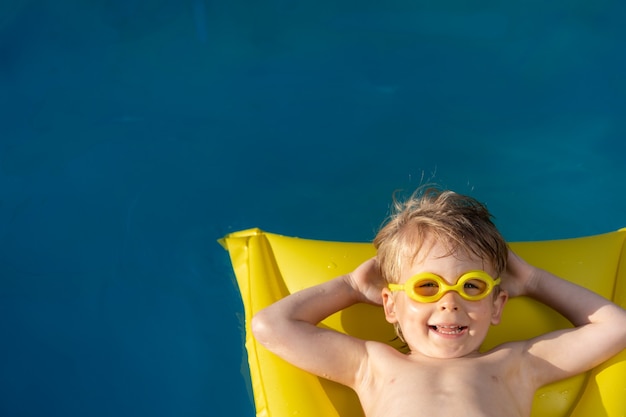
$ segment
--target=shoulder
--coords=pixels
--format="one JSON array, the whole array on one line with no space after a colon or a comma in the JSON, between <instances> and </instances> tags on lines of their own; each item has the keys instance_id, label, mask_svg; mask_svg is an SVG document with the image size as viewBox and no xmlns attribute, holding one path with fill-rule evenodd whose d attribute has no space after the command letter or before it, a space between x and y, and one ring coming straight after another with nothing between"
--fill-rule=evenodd
<instances>
[{"instance_id":1,"label":"shoulder","mask_svg":"<svg viewBox=\"0 0 626 417\"><path fill-rule=\"evenodd\" d=\"M390 369L390 364L392 368L398 365L392 365L398 362L408 361L407 355L401 352L389 345L381 342L373 341L365 341L364 344L365 354L360 371L360 375L361 379L366 379L371 376L379 374L384 371Z\"/></svg>"},{"instance_id":2,"label":"shoulder","mask_svg":"<svg viewBox=\"0 0 626 417\"><path fill-rule=\"evenodd\" d=\"M485 361L492 362L501 366L510 366L513 368L518 368L525 360L526 354L528 350L528 343L525 341L519 341L517 342L508 342L497 346L490 350L483 353L481 357Z\"/></svg>"},{"instance_id":3,"label":"shoulder","mask_svg":"<svg viewBox=\"0 0 626 417\"><path fill-rule=\"evenodd\" d=\"M375 362L382 360L392 359L393 358L401 360L403 359L406 360L406 354L402 353L395 348L385 343L380 342L376 341L365 341L364 345L368 359L369 360Z\"/></svg>"},{"instance_id":4,"label":"shoulder","mask_svg":"<svg viewBox=\"0 0 626 417\"><path fill-rule=\"evenodd\" d=\"M523 351L527 349L527 341L513 341L511 342L507 342L496 346L491 349L484 352L484 355L489 355L496 354L494 355L505 354L512 354L525 352Z\"/></svg>"}]
</instances>

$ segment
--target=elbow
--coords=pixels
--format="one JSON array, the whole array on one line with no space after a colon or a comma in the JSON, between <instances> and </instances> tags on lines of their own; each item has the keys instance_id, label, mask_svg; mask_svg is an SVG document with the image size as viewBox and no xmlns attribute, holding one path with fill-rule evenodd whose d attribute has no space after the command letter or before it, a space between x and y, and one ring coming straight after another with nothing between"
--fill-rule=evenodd
<instances>
[{"instance_id":1,"label":"elbow","mask_svg":"<svg viewBox=\"0 0 626 417\"><path fill-rule=\"evenodd\" d=\"M261 310L252 317L250 325L251 325L251 330L254 337L258 342L265 346L266 346L271 338L272 327L271 324L272 320L266 310Z\"/></svg>"},{"instance_id":2,"label":"elbow","mask_svg":"<svg viewBox=\"0 0 626 417\"><path fill-rule=\"evenodd\" d=\"M275 352L276 348L284 342L289 332L289 321L283 317L271 306L256 313L252 318L250 324L250 329L255 340L260 344L269 350Z\"/></svg>"}]
</instances>

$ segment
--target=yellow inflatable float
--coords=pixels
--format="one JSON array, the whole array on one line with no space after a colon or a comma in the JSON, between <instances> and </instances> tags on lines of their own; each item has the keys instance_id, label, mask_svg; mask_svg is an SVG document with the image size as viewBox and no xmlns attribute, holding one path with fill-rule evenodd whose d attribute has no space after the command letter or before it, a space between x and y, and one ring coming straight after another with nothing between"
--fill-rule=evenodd
<instances>
[{"instance_id":1,"label":"yellow inflatable float","mask_svg":"<svg viewBox=\"0 0 626 417\"><path fill-rule=\"evenodd\" d=\"M219 241L229 252L245 309L246 341L253 393L258 417L355 417L363 415L357 397L350 389L295 368L257 344L249 330L250 319L256 312L286 295L350 271L376 252L371 244L321 241L282 236L257 229L249 229L227 235ZM626 228L615 232L588 237L549 241L510 243L511 248L529 262L594 291L626 308ZM531 417L626 417L626 350L617 356L587 373L543 387L536 394ZM504 341L524 339L556 329L571 326L566 320L554 311L530 299L519 298L508 301L501 324L492 328L482 349L488 349ZM379 308L367 305L355 305L330 317L320 324L355 336L394 344L394 330L385 320Z\"/></svg>"}]
</instances>

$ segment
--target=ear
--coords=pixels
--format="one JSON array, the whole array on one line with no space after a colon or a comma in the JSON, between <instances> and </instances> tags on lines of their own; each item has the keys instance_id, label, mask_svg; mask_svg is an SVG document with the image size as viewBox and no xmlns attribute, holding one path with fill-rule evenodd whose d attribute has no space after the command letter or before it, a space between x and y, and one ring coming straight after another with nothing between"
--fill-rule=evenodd
<instances>
[{"instance_id":1,"label":"ear","mask_svg":"<svg viewBox=\"0 0 626 417\"><path fill-rule=\"evenodd\" d=\"M491 325L495 325L499 324L501 320L501 316L505 305L508 299L508 294L505 290L501 289L495 297L493 301L493 308L491 320Z\"/></svg>"},{"instance_id":2,"label":"ear","mask_svg":"<svg viewBox=\"0 0 626 417\"><path fill-rule=\"evenodd\" d=\"M396 313L396 304L395 299L392 292L387 288L382 288L382 298L385 315L386 320L390 323L393 324L397 323L398 321Z\"/></svg>"}]
</instances>

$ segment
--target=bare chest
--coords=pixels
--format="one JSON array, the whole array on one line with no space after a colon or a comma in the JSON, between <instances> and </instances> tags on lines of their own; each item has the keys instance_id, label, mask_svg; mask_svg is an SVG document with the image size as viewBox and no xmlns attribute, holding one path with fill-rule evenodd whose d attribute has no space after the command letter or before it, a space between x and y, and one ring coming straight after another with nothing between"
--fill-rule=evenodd
<instances>
[{"instance_id":1,"label":"bare chest","mask_svg":"<svg viewBox=\"0 0 626 417\"><path fill-rule=\"evenodd\" d=\"M430 416L428 417L459 415L470 417L476 416L525 417L529 415L533 394L525 392L517 373L500 363L474 359L468 360L463 359L430 363L415 363L408 361L396 367L392 364L374 371L365 389L359 393L367 417L383 416L388 417L398 416L409 417Z\"/></svg>"}]
</instances>

